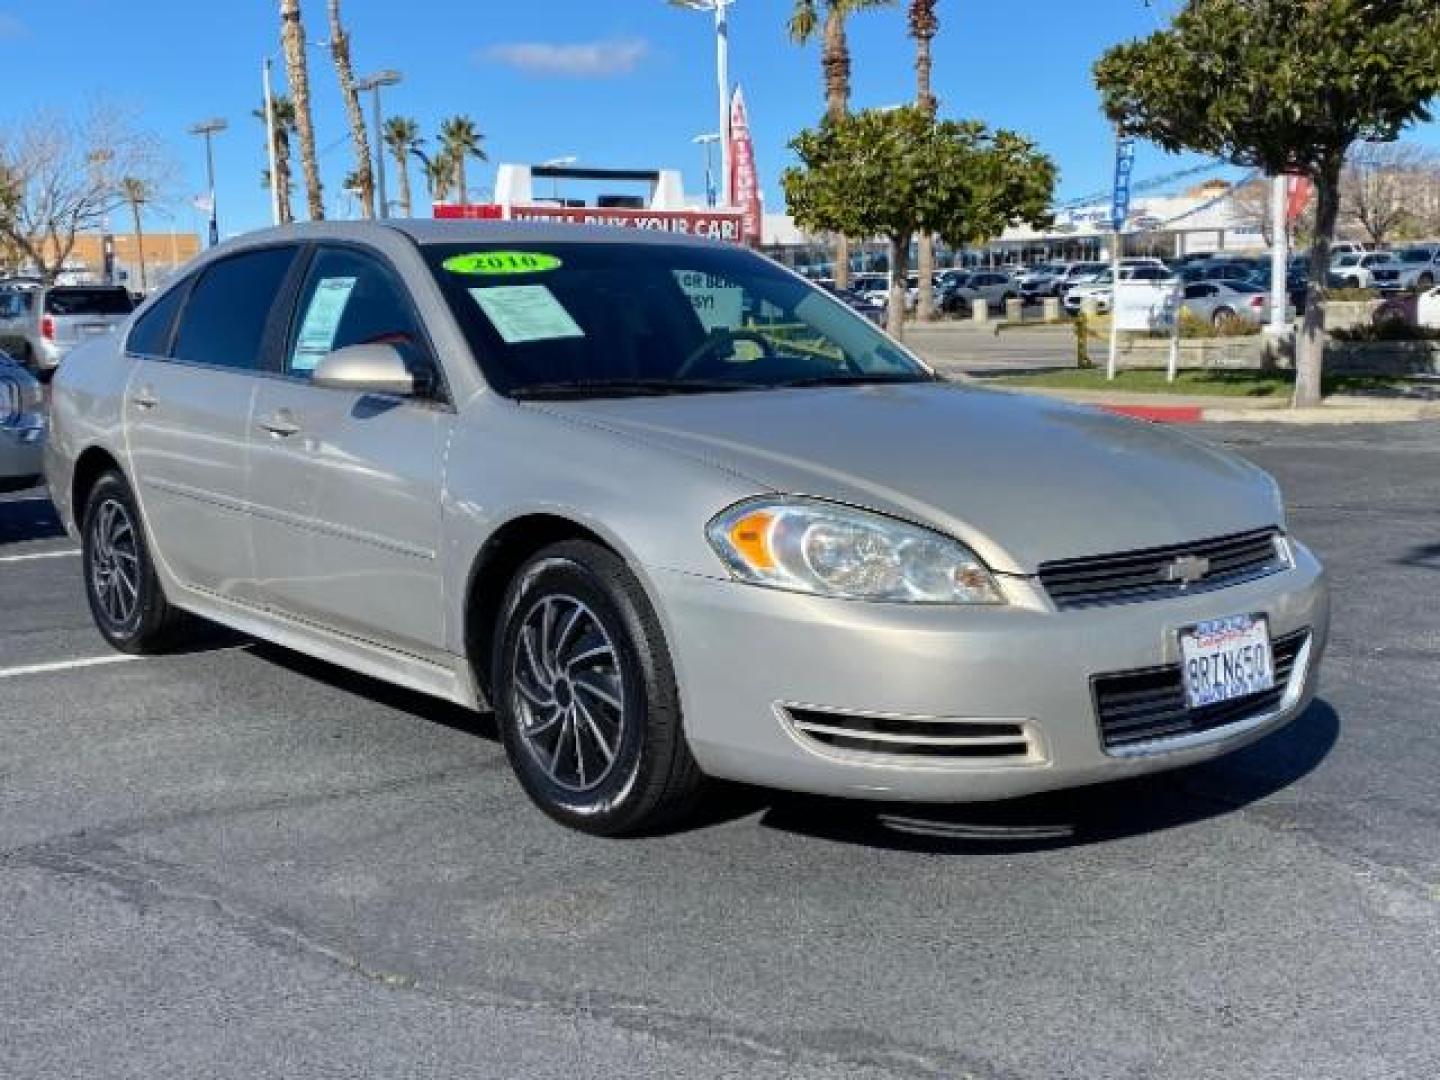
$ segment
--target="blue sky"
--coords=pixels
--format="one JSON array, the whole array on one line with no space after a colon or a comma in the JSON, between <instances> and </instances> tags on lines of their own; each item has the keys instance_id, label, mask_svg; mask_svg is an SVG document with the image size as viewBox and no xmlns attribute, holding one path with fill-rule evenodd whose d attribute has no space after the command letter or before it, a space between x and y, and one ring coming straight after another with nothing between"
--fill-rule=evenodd
<instances>
[{"instance_id":1,"label":"blue sky","mask_svg":"<svg viewBox=\"0 0 1440 1080\"><path fill-rule=\"evenodd\" d=\"M491 163L474 168L471 185L489 185L496 161L534 162L569 155L595 166L682 167L690 192L703 191L701 154L691 138L716 126L712 33L709 16L671 9L661 0L344 0L358 70L398 68L406 82L387 93L386 111L414 116L430 134L444 115L471 114L486 134ZM132 109L140 123L169 140L180 171L175 193L181 221L194 228L198 219L183 198L203 190L203 154L185 128L206 116L227 116L233 127L216 142L221 229L228 234L268 223L262 127L249 113L260 102L260 57L278 49L276 0L0 0L0 63L7 74L0 126L43 108L79 109L97 99ZM1148 32L1179 0L1096 0L1032 0L1028 3L941 0L943 30L936 46L936 86L946 115L977 118L1029 134L1060 163L1062 199L1101 190L1109 184L1113 147L1088 74L1094 59L1109 44ZM732 12L732 77L746 88L768 209L781 206L778 181L791 135L818 117L822 109L818 49L791 46L782 29L790 0L736 0ZM883 106L906 100L913 92L910 45L899 8L859 14L852 22L855 106ZM318 135L331 209L350 161L344 119L328 54L314 50L311 71ZM1136 177L1167 173L1187 163L1142 146ZM308 36L325 38L324 0L304 0ZM1440 144L1433 124L1416 137Z\"/></svg>"}]
</instances>

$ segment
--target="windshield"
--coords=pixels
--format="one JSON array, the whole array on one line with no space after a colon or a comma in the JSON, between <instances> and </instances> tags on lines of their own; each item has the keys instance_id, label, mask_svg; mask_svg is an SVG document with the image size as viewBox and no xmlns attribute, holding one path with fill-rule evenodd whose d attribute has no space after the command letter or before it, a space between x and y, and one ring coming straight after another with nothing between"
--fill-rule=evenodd
<instances>
[{"instance_id":1,"label":"windshield","mask_svg":"<svg viewBox=\"0 0 1440 1080\"><path fill-rule=\"evenodd\" d=\"M549 244L429 245L425 256L489 383L501 392L517 397L606 396L758 389L820 384L933 380L933 376L869 323L825 293L752 252L736 249L660 244L562 242Z\"/></svg>"}]
</instances>

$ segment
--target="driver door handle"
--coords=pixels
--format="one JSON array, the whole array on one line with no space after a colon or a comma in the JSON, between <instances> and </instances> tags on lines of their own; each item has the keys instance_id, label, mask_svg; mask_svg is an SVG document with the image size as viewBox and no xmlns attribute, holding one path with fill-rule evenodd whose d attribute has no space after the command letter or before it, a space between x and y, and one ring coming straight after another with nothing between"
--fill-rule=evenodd
<instances>
[{"instance_id":1,"label":"driver door handle","mask_svg":"<svg viewBox=\"0 0 1440 1080\"><path fill-rule=\"evenodd\" d=\"M148 410L154 408L159 402L151 387L147 386L141 388L133 395L132 400L133 404L138 408L144 410Z\"/></svg>"},{"instance_id":2,"label":"driver door handle","mask_svg":"<svg viewBox=\"0 0 1440 1080\"><path fill-rule=\"evenodd\" d=\"M301 429L289 410L281 409L272 415L257 422L257 426L274 436L281 438L286 438L297 434Z\"/></svg>"}]
</instances>

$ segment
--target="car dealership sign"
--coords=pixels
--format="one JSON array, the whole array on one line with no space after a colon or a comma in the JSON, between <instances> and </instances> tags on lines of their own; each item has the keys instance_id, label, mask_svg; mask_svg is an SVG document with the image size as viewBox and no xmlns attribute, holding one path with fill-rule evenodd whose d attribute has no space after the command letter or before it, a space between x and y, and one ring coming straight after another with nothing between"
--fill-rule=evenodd
<instances>
[{"instance_id":1,"label":"car dealership sign","mask_svg":"<svg viewBox=\"0 0 1440 1080\"><path fill-rule=\"evenodd\" d=\"M566 207L545 204L504 206L497 204L459 205L441 203L434 206L434 216L439 219L501 220L518 221L545 221L666 232L736 243L744 243L744 214L740 211L712 210L664 210L598 207Z\"/></svg>"}]
</instances>

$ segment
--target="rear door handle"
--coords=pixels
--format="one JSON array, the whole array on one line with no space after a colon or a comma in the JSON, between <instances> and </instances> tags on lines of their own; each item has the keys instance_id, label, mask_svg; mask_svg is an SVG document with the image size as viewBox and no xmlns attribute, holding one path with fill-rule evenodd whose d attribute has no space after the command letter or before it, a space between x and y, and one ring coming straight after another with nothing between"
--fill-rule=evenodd
<instances>
[{"instance_id":1,"label":"rear door handle","mask_svg":"<svg viewBox=\"0 0 1440 1080\"><path fill-rule=\"evenodd\" d=\"M151 387L145 386L138 390L132 398L133 404L138 408L146 410L154 408L159 402Z\"/></svg>"},{"instance_id":2,"label":"rear door handle","mask_svg":"<svg viewBox=\"0 0 1440 1080\"><path fill-rule=\"evenodd\" d=\"M282 409L269 417L258 421L258 427L277 437L284 438L297 434L301 429L299 425L288 410Z\"/></svg>"}]
</instances>

